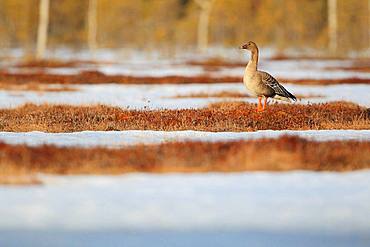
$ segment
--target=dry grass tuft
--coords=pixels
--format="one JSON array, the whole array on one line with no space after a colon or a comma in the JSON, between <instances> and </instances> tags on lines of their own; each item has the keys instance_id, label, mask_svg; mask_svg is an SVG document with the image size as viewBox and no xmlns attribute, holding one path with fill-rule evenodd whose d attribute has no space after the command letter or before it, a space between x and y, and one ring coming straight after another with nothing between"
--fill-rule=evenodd
<instances>
[{"instance_id":1,"label":"dry grass tuft","mask_svg":"<svg viewBox=\"0 0 370 247\"><path fill-rule=\"evenodd\" d=\"M286 129L297 130L322 129L370 129L370 110L351 103L338 102L307 105L277 104L271 105L264 113L257 113L255 104L239 102L226 102L213 104L208 107L200 109L162 110L129 110L106 106L97 106L37 105L29 104L13 109L0 109L0 131L22 132L27 131L61 132L71 132L87 130L98 130L102 131L111 130L160 130L164 131L185 130L218 131L252 131L269 129L276 130L282 130Z\"/></svg>"},{"instance_id":2,"label":"dry grass tuft","mask_svg":"<svg viewBox=\"0 0 370 247\"><path fill-rule=\"evenodd\" d=\"M301 170L326 171L349 171L370 168L370 142L346 141L314 142L296 137L285 136L278 139L263 139L247 141L208 143L210 142L197 142L169 143L157 145L141 145L117 149L111 149L99 147L87 148L45 146L33 147L22 145L14 145L0 144L0 157L1 171L6 174L14 176L21 174L47 173L56 174L118 174L130 172L154 172L158 173L173 172L216 172L259 171L278 171Z\"/></svg>"}]
</instances>

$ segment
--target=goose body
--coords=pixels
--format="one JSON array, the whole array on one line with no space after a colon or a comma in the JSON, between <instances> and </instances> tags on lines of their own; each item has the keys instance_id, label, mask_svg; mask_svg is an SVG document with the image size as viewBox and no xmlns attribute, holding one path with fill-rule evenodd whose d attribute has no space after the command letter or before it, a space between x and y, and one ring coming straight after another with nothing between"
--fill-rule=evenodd
<instances>
[{"instance_id":1,"label":"goose body","mask_svg":"<svg viewBox=\"0 0 370 247\"><path fill-rule=\"evenodd\" d=\"M248 63L245 70L243 78L243 82L245 86L249 92L252 96L258 97L259 102L258 106L257 111L264 111L266 107L268 97L269 98L273 98L279 100L289 101L291 100L296 101L296 97L285 89L273 76L268 73L263 71L259 71L257 67L258 65L258 48L255 43L251 41L241 47L241 49L246 49L251 51L251 58ZM264 105L260 104L263 97L264 99Z\"/></svg>"}]
</instances>

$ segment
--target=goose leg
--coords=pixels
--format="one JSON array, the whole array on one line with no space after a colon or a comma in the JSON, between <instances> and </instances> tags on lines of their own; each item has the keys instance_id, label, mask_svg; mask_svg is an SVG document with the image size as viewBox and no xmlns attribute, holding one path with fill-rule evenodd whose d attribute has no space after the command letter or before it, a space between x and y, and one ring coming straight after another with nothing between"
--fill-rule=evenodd
<instances>
[{"instance_id":1,"label":"goose leg","mask_svg":"<svg viewBox=\"0 0 370 247\"><path fill-rule=\"evenodd\" d=\"M258 112L262 112L264 110L262 104L262 98L260 95L258 98L258 105L256 111Z\"/></svg>"},{"instance_id":2,"label":"goose leg","mask_svg":"<svg viewBox=\"0 0 370 247\"><path fill-rule=\"evenodd\" d=\"M265 97L264 100L263 110L265 110L267 107L267 103L268 97Z\"/></svg>"}]
</instances>

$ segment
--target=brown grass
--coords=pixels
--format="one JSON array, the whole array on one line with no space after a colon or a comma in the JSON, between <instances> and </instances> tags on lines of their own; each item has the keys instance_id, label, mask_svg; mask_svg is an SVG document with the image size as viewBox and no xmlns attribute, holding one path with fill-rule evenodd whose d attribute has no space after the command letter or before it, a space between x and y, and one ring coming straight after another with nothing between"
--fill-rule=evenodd
<instances>
[{"instance_id":1,"label":"brown grass","mask_svg":"<svg viewBox=\"0 0 370 247\"><path fill-rule=\"evenodd\" d=\"M337 60L341 60L350 61L351 63L349 67L347 67L348 65L343 66L339 67L328 67L327 70L344 70L366 72L370 72L370 59L360 58L362 59L353 59L341 57L311 57L307 56L299 57L288 57L281 55L277 55L268 59L273 61L294 60L320 60L324 61ZM196 66L202 66L206 70L210 71L225 68L245 67L247 62L240 62L230 61L219 58L209 58L211 59L196 61L189 61L185 64Z\"/></svg>"},{"instance_id":2,"label":"brown grass","mask_svg":"<svg viewBox=\"0 0 370 247\"><path fill-rule=\"evenodd\" d=\"M164 131L185 130L218 131L252 131L269 129L276 130L282 130L286 129L297 130L322 129L370 129L370 110L353 104L340 102L307 105L279 104L270 105L266 112L260 113L255 112L256 104L237 102L214 103L208 107L200 109L162 110L133 110L121 109L117 107L101 106L38 105L29 104L13 109L0 109L0 131L22 132L27 131L61 132L71 132L87 130L128 130L132 129L141 130L160 130Z\"/></svg>"},{"instance_id":3,"label":"brown grass","mask_svg":"<svg viewBox=\"0 0 370 247\"><path fill-rule=\"evenodd\" d=\"M348 67L330 67L326 69L329 70L341 70L348 71L361 72L365 72L369 73L370 71L370 64L366 65L356 65Z\"/></svg>"},{"instance_id":4,"label":"brown grass","mask_svg":"<svg viewBox=\"0 0 370 247\"><path fill-rule=\"evenodd\" d=\"M285 83L286 83L309 85L326 85L345 84L366 84L370 83L370 79L359 78L357 77L351 77L353 78L333 79L284 79L278 80Z\"/></svg>"},{"instance_id":5,"label":"brown grass","mask_svg":"<svg viewBox=\"0 0 370 247\"><path fill-rule=\"evenodd\" d=\"M70 67L72 68L81 66L81 63L80 63L76 61L69 61L49 60L30 60L28 61L22 62L16 65L16 67L21 68L55 68L66 67Z\"/></svg>"},{"instance_id":6,"label":"brown grass","mask_svg":"<svg viewBox=\"0 0 370 247\"><path fill-rule=\"evenodd\" d=\"M370 142L346 141L314 142L296 137L289 137L285 136L278 139L264 139L245 141L212 143L204 142L169 143L156 145L141 145L116 149L111 149L99 147L89 148L65 147L59 147L47 145L36 147L32 147L24 145L14 145L0 144L0 172L15 177L21 174L48 173L55 174L118 174L132 172L153 172L157 173L174 172L227 172L250 171L278 171L301 170L326 171L350 171L360 169L370 168Z\"/></svg>"},{"instance_id":7,"label":"brown grass","mask_svg":"<svg viewBox=\"0 0 370 247\"><path fill-rule=\"evenodd\" d=\"M312 56L308 55L292 56L284 54L277 54L267 59L274 61L296 60L316 60L327 61L334 60L353 61L354 63L361 62L367 62L367 64L370 60L369 58L362 57L358 58L353 58L345 56L330 56L322 55Z\"/></svg>"},{"instance_id":8,"label":"brown grass","mask_svg":"<svg viewBox=\"0 0 370 247\"><path fill-rule=\"evenodd\" d=\"M216 77L206 73L206 74L195 76L182 76L144 77L121 75L109 75L96 71L83 71L75 75L55 74L49 74L45 72L23 73L10 73L6 71L0 71L0 85L36 83L41 84L101 84L108 83L131 84L179 84L202 83L229 83L242 82L242 76L218 76ZM352 84L365 83L370 83L370 80L361 78L353 77L354 78L338 79L279 79L279 81L286 83L313 85L327 85L348 83Z\"/></svg>"},{"instance_id":9,"label":"brown grass","mask_svg":"<svg viewBox=\"0 0 370 247\"><path fill-rule=\"evenodd\" d=\"M210 58L210 59L198 61L193 60L186 62L187 65L198 66L202 66L204 69L209 70L217 69L222 68L227 68L242 67L246 66L246 62L239 62L227 61L223 59L219 58Z\"/></svg>"},{"instance_id":10,"label":"brown grass","mask_svg":"<svg viewBox=\"0 0 370 247\"><path fill-rule=\"evenodd\" d=\"M26 83L31 81L34 82L46 84L98 84L109 83L132 84L159 84L202 83L238 82L241 81L241 77L232 77L228 76L218 77L213 77L206 74L198 76L189 77L185 76L175 76L153 77L142 77L122 75L109 75L96 71L84 71L75 75L53 74L49 74L44 72L26 73L9 73L5 71L0 71L0 83Z\"/></svg>"},{"instance_id":11,"label":"brown grass","mask_svg":"<svg viewBox=\"0 0 370 247\"><path fill-rule=\"evenodd\" d=\"M344 70L348 70L358 72L365 72L370 73L370 67L351 67L347 68L344 68Z\"/></svg>"},{"instance_id":12,"label":"brown grass","mask_svg":"<svg viewBox=\"0 0 370 247\"><path fill-rule=\"evenodd\" d=\"M67 68L65 67L71 68L75 68L80 67L86 65L93 65L102 64L102 62L100 62L89 60L70 60L66 61L62 60L28 60L17 64L16 67L21 68L41 68L39 69L46 68ZM113 64L110 62L103 62L103 64Z\"/></svg>"}]
</instances>

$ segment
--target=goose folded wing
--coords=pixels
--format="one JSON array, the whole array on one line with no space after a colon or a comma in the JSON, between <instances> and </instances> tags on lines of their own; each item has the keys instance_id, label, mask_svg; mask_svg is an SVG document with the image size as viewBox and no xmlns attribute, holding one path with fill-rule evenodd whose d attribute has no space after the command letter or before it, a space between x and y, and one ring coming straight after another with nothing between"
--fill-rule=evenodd
<instances>
[{"instance_id":1,"label":"goose folded wing","mask_svg":"<svg viewBox=\"0 0 370 247\"><path fill-rule=\"evenodd\" d=\"M292 98L290 99L296 100L296 97L286 90L275 78L268 73L263 71L259 71L263 83L270 87L274 90L276 94L287 98Z\"/></svg>"}]
</instances>

